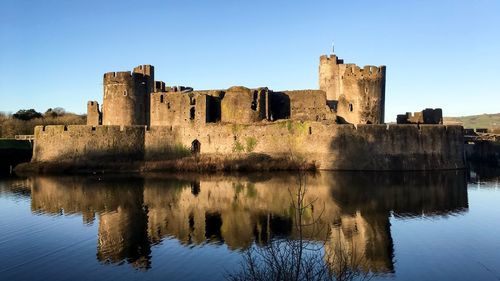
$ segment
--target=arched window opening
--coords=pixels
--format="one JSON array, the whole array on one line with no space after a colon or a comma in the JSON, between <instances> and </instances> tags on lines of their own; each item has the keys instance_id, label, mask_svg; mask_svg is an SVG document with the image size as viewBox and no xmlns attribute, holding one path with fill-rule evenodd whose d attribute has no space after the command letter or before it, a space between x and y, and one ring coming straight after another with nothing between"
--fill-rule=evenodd
<instances>
[{"instance_id":1,"label":"arched window opening","mask_svg":"<svg viewBox=\"0 0 500 281\"><path fill-rule=\"evenodd\" d=\"M196 139L192 142L191 147L191 153L195 155L201 154L200 153L201 147L201 143Z\"/></svg>"},{"instance_id":2,"label":"arched window opening","mask_svg":"<svg viewBox=\"0 0 500 281\"><path fill-rule=\"evenodd\" d=\"M196 198L200 192L200 182L191 182L191 192Z\"/></svg>"},{"instance_id":3,"label":"arched window opening","mask_svg":"<svg viewBox=\"0 0 500 281\"><path fill-rule=\"evenodd\" d=\"M353 112L353 106L351 102L349 105L349 111L352 112Z\"/></svg>"},{"instance_id":4,"label":"arched window opening","mask_svg":"<svg viewBox=\"0 0 500 281\"><path fill-rule=\"evenodd\" d=\"M190 120L194 120L195 118L195 109L193 106L190 110Z\"/></svg>"},{"instance_id":5,"label":"arched window opening","mask_svg":"<svg viewBox=\"0 0 500 281\"><path fill-rule=\"evenodd\" d=\"M258 110L257 109L257 102L258 94L259 93L255 92L253 94L253 99L251 105L251 109L254 111Z\"/></svg>"}]
</instances>

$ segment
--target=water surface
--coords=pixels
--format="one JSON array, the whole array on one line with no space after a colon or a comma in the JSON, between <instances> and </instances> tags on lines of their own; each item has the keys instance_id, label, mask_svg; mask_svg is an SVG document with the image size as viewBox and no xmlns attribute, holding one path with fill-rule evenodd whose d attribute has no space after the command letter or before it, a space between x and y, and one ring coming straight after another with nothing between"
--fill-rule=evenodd
<instances>
[{"instance_id":1,"label":"water surface","mask_svg":"<svg viewBox=\"0 0 500 281\"><path fill-rule=\"evenodd\" d=\"M500 280L500 199L499 178L491 175L486 178L460 171L431 173L322 173L303 175L284 173L238 175L152 175L131 177L104 175L81 177L54 177L0 178L0 277L4 280L221 280L232 274L238 274L245 264L245 256L250 249L262 251L275 242L306 241L309 251L333 273L340 272L339 256L360 273L371 273L375 279L420 280Z\"/></svg>"}]
</instances>

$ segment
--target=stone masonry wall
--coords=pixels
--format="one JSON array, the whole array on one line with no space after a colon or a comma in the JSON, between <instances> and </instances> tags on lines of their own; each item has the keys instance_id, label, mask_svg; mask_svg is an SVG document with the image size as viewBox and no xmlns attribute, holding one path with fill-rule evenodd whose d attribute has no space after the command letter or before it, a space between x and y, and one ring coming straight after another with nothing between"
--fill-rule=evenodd
<instances>
[{"instance_id":1,"label":"stone masonry wall","mask_svg":"<svg viewBox=\"0 0 500 281\"><path fill-rule=\"evenodd\" d=\"M35 140L32 161L75 162L98 160L110 161L119 160L139 160L143 159L144 151L144 138L145 126L97 126L75 125L63 126L65 125L53 125L49 126L37 126L35 129Z\"/></svg>"},{"instance_id":2,"label":"stone masonry wall","mask_svg":"<svg viewBox=\"0 0 500 281\"><path fill-rule=\"evenodd\" d=\"M99 109L99 105L97 101L88 101L87 106L87 125L97 126L101 124L101 113Z\"/></svg>"},{"instance_id":3,"label":"stone masonry wall","mask_svg":"<svg viewBox=\"0 0 500 281\"><path fill-rule=\"evenodd\" d=\"M316 162L320 169L345 170L422 170L463 168L463 145L462 126L453 126L377 125L345 125L329 124L318 122L300 122L284 121L263 125L222 125L214 124L207 125L207 130L198 130L196 126L164 128L152 128L146 134L146 141L153 130L156 135L163 131L163 134L172 136L175 140L164 138L152 138L164 140L162 144L157 143L157 147L166 147L174 144L178 147L184 147L187 151L195 139L201 143L201 153L229 155L235 155L247 153L259 153L277 157L294 157ZM146 152L152 146L146 144Z\"/></svg>"},{"instance_id":4,"label":"stone masonry wall","mask_svg":"<svg viewBox=\"0 0 500 281\"><path fill-rule=\"evenodd\" d=\"M330 124L323 122L303 122L284 121L258 125L236 125L208 124L201 130L195 123L185 126L170 126L152 127L148 130L143 127L117 127L97 126L93 132L93 126L68 126L68 131L64 131L64 126L55 126L37 127L35 133L36 138L33 161L57 161L71 159L75 161L102 158L124 158L154 160L178 158L189 154L189 150L194 140L200 141L200 154L214 154L231 157L244 156L248 153L257 153L275 157L286 157L316 162L320 169L335 170L418 170L455 169L464 167L462 126L419 125L346 125Z\"/></svg>"},{"instance_id":5,"label":"stone masonry wall","mask_svg":"<svg viewBox=\"0 0 500 281\"><path fill-rule=\"evenodd\" d=\"M207 121L207 100L211 97L206 95L192 92L191 93L171 92L159 92L151 94L151 112L150 116L151 122L151 126L172 126L190 124L188 123L205 124Z\"/></svg>"},{"instance_id":6,"label":"stone masonry wall","mask_svg":"<svg viewBox=\"0 0 500 281\"><path fill-rule=\"evenodd\" d=\"M443 124L443 118L442 109L438 108L437 109L427 108L422 111L413 113L409 112L405 114L401 114L397 115L397 124Z\"/></svg>"},{"instance_id":7,"label":"stone masonry wall","mask_svg":"<svg viewBox=\"0 0 500 281\"><path fill-rule=\"evenodd\" d=\"M317 121L326 120L336 120L336 115L330 109L327 105L325 92L320 90L296 90L292 91L285 91L282 93L289 97L290 109L290 119L295 120L300 120L304 121L309 120Z\"/></svg>"},{"instance_id":8,"label":"stone masonry wall","mask_svg":"<svg viewBox=\"0 0 500 281\"><path fill-rule=\"evenodd\" d=\"M221 101L221 121L225 123L247 124L257 122L268 118L269 114L269 94L267 88L255 89L251 89L239 86L235 87L231 87L225 92L224 97Z\"/></svg>"}]
</instances>

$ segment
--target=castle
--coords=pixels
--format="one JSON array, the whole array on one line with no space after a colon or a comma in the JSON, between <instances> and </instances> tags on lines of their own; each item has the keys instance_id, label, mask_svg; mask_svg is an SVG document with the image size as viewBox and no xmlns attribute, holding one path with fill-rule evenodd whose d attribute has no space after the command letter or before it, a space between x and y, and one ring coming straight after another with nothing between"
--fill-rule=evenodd
<instances>
[{"instance_id":1,"label":"castle","mask_svg":"<svg viewBox=\"0 0 500 281\"><path fill-rule=\"evenodd\" d=\"M103 79L104 91L102 113L96 101L88 101L88 125L117 125L124 126L137 125L156 126L205 125L209 123L238 124L250 124L265 121L271 122L279 120L322 121L331 121L336 123L365 124L384 124L385 84L385 66L367 66L361 68L353 64L346 64L335 55L320 57L319 76L320 90L273 91L267 88L250 89L243 87L232 87L226 90L195 91L190 87L166 87L164 81L155 81L153 65L142 65L134 68L132 72L110 72L105 74Z\"/></svg>"},{"instance_id":2,"label":"castle","mask_svg":"<svg viewBox=\"0 0 500 281\"><path fill-rule=\"evenodd\" d=\"M321 56L319 64L319 90L274 91L265 87L253 89L238 86L223 90L194 90L190 87L179 86L167 87L163 81L155 81L154 67L150 65L138 66L130 72L110 72L104 74L103 83L104 92L102 110L97 101L88 101L87 126L48 126L35 128L34 162L74 161L109 159L124 159L145 161L181 158L190 154L215 155L233 158L257 154L276 159L291 158L314 163L319 169L348 170L414 170L455 169L464 167L462 126L442 126L439 117L441 110L436 110L435 118L412 118L411 113L406 120L398 115L398 125L384 125L386 66L366 66L362 68L354 64L345 64L343 60L333 54Z\"/></svg>"}]
</instances>

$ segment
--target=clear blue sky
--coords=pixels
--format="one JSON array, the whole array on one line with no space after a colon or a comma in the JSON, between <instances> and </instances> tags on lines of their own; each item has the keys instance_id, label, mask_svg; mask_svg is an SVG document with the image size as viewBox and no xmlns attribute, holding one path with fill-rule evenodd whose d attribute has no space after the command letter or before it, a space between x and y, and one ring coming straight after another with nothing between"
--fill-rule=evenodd
<instances>
[{"instance_id":1,"label":"clear blue sky","mask_svg":"<svg viewBox=\"0 0 500 281\"><path fill-rule=\"evenodd\" d=\"M200 1L127 1L87 0L83 1L51 0L40 1L2 0L0 14L0 111L14 112L21 108L34 108L42 112L51 107L63 107L70 111L81 113L86 112L86 100L102 100L102 76L104 72L128 70L139 64L151 64L155 66L157 80L162 80L172 85L188 85L197 89L226 88L233 85L242 85L250 87L267 86L274 90L318 88L317 70L320 55L329 53L334 41L336 53L346 61L362 65L387 65L386 114L388 120L394 120L396 113L421 110L426 107L443 107L445 116L452 116L500 112L500 1L474 0L365 1L357 0L335 1L331 0L305 1L281 0L224 1L220 0Z\"/></svg>"}]
</instances>

